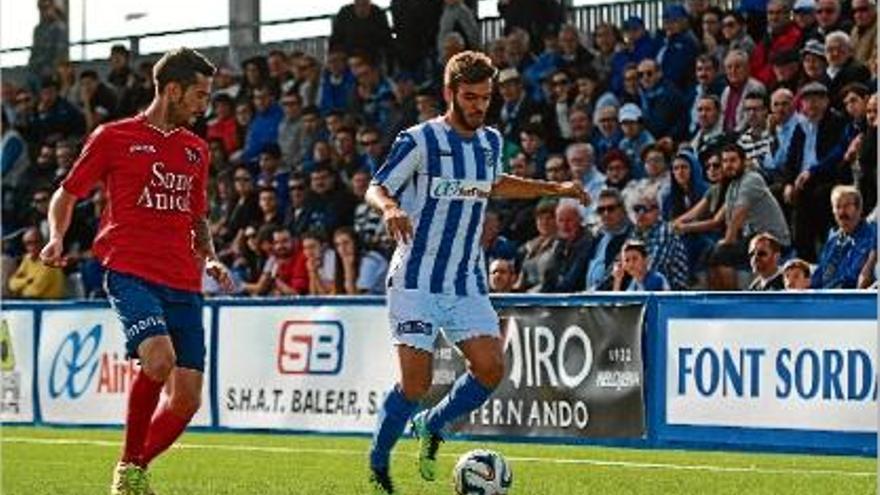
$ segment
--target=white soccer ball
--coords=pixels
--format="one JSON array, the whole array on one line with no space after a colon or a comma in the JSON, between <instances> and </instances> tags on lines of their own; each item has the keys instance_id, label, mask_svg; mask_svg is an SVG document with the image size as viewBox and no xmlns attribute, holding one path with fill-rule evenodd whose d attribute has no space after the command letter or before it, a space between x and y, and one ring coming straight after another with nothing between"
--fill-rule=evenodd
<instances>
[{"instance_id":1,"label":"white soccer ball","mask_svg":"<svg viewBox=\"0 0 880 495\"><path fill-rule=\"evenodd\" d=\"M508 495L512 482L512 472L506 461L502 455L491 450L477 449L463 454L457 462L453 470L455 493L459 495Z\"/></svg>"}]
</instances>

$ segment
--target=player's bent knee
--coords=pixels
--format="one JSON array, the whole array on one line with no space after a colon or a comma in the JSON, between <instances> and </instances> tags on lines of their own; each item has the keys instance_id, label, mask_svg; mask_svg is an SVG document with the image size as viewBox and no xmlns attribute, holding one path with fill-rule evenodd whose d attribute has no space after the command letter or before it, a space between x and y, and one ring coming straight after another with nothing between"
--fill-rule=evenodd
<instances>
[{"instance_id":1,"label":"player's bent knee","mask_svg":"<svg viewBox=\"0 0 880 495\"><path fill-rule=\"evenodd\" d=\"M167 381L176 366L176 354L170 340L167 336L158 336L146 339L138 348L138 354L140 358L141 369L147 376L156 381L163 382Z\"/></svg>"},{"instance_id":2,"label":"player's bent knee","mask_svg":"<svg viewBox=\"0 0 880 495\"><path fill-rule=\"evenodd\" d=\"M170 409L176 414L181 417L191 417L198 411L201 405L201 390L175 390L175 391L170 400Z\"/></svg>"},{"instance_id":3,"label":"player's bent knee","mask_svg":"<svg viewBox=\"0 0 880 495\"><path fill-rule=\"evenodd\" d=\"M155 353L152 355L141 358L141 368L144 373L153 380L164 383L170 376L175 366L175 356L172 351L171 353Z\"/></svg>"}]
</instances>

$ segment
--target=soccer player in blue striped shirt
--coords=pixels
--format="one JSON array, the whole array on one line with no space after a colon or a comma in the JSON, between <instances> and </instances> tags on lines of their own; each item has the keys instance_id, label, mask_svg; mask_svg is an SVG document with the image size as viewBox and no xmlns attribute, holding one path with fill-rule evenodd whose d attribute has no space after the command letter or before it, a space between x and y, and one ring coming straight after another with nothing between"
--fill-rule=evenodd
<instances>
[{"instance_id":1,"label":"soccer player in blue striped shirt","mask_svg":"<svg viewBox=\"0 0 880 495\"><path fill-rule=\"evenodd\" d=\"M420 441L419 469L422 477L429 481L435 478L435 462L443 426L482 405L502 379L504 366L498 319L488 297L486 270L480 240L488 198L535 198L549 196L574 197L586 205L591 200L578 182L556 183L514 177L501 172L502 137L497 130L483 126L496 71L487 55L467 50L449 59L444 73L444 94L449 108L445 115L400 132L384 164L378 169L366 194L367 201L382 214L388 232L397 242L388 275L388 299L391 330L400 363L401 376L382 403L370 453L371 483L377 494L395 493L389 474L389 454L432 382L432 352L439 330L464 353L469 370L456 381L449 393L437 405L416 415L411 423Z\"/></svg>"}]
</instances>

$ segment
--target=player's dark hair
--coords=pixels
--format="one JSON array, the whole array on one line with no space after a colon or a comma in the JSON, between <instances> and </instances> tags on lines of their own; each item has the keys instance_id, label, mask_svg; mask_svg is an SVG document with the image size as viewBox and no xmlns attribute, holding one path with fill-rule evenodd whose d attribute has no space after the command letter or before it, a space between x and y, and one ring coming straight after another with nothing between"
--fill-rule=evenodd
<instances>
[{"instance_id":1,"label":"player's dark hair","mask_svg":"<svg viewBox=\"0 0 880 495\"><path fill-rule=\"evenodd\" d=\"M446 65L444 77L444 84L455 91L460 84L474 84L489 80L495 77L497 71L489 57L483 53L472 51L465 51L457 54L450 58Z\"/></svg>"},{"instance_id":2,"label":"player's dark hair","mask_svg":"<svg viewBox=\"0 0 880 495\"><path fill-rule=\"evenodd\" d=\"M153 76L157 89L161 92L169 83L174 82L180 84L183 90L195 83L198 74L208 77L212 77L216 71L216 67L202 54L190 48L180 48L168 52L160 58L153 68Z\"/></svg>"}]
</instances>

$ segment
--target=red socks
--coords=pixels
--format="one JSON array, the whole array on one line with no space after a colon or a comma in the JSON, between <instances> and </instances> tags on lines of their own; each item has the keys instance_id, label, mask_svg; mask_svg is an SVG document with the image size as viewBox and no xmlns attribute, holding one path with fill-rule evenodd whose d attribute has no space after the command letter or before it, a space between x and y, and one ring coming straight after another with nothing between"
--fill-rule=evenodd
<instances>
[{"instance_id":1,"label":"red socks","mask_svg":"<svg viewBox=\"0 0 880 495\"><path fill-rule=\"evenodd\" d=\"M139 372L132 383L132 387L129 396L126 419L125 440L122 461L142 465L143 451L152 416L156 409L163 386L162 382L156 382L143 372Z\"/></svg>"},{"instance_id":2,"label":"red socks","mask_svg":"<svg viewBox=\"0 0 880 495\"><path fill-rule=\"evenodd\" d=\"M183 433L192 416L183 418L170 409L167 403L156 415L149 427L147 438L143 448L142 461L144 466L148 465L153 459L170 447L179 436Z\"/></svg>"}]
</instances>

